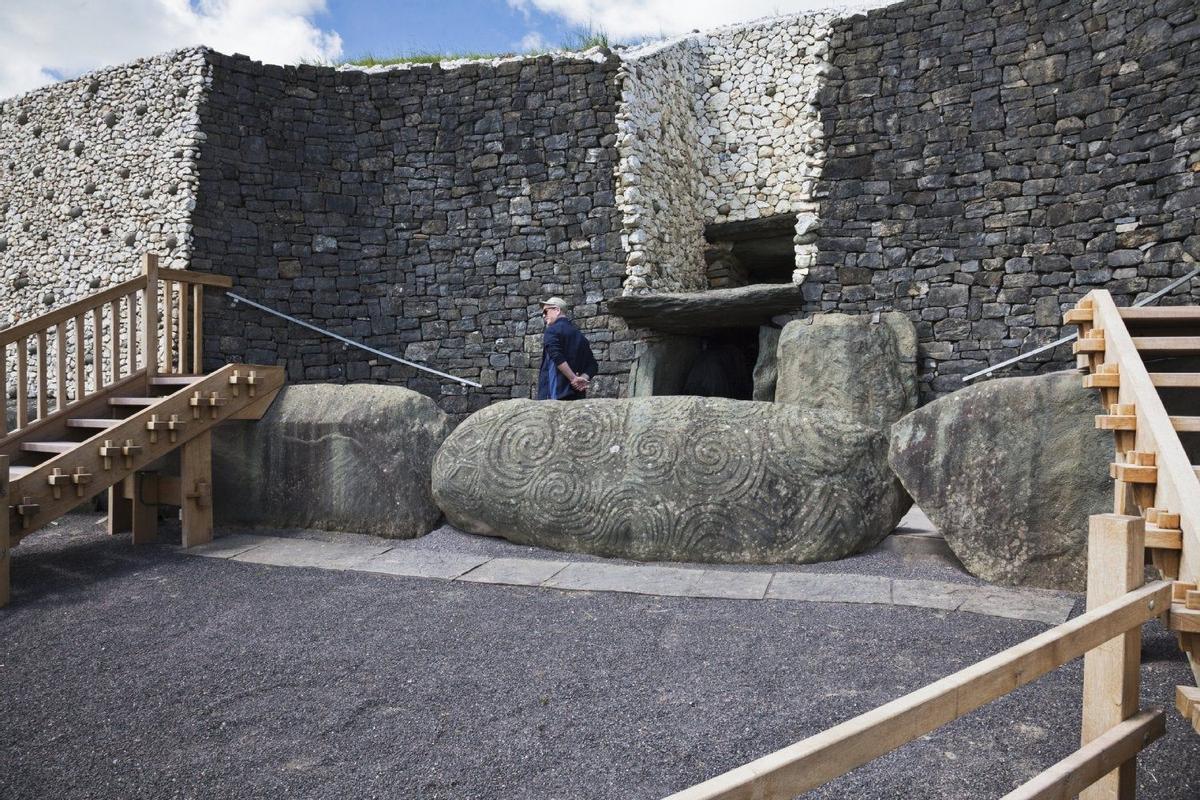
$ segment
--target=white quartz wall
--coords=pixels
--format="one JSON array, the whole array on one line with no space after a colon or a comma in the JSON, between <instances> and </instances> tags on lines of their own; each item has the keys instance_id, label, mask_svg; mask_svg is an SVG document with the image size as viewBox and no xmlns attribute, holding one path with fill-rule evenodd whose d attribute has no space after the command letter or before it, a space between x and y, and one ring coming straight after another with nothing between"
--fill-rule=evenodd
<instances>
[{"instance_id":1,"label":"white quartz wall","mask_svg":"<svg viewBox=\"0 0 1200 800\"><path fill-rule=\"evenodd\" d=\"M159 253L162 267L187 267L191 236L191 216L198 188L199 108L208 71L202 50L190 48L104 70L0 102L0 327L23 321L130 278L140 270L140 256L146 252ZM9 396L14 396L15 347L6 351Z\"/></svg>"},{"instance_id":2,"label":"white quartz wall","mask_svg":"<svg viewBox=\"0 0 1200 800\"><path fill-rule=\"evenodd\" d=\"M814 190L825 158L818 95L830 68L827 58L831 14L813 14L778 18L694 35L629 52L624 58L623 104L618 118L620 154L618 184L624 219L628 274L624 292L697 290L706 287L703 230L705 224L756 219L781 214L797 215L795 281L802 281L814 257L818 223Z\"/></svg>"}]
</instances>

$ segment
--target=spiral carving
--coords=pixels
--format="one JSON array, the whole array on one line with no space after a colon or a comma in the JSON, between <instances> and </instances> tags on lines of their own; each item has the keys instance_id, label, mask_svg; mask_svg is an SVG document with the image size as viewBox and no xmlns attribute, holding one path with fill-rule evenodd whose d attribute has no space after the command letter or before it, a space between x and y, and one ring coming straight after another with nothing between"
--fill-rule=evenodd
<instances>
[{"instance_id":1,"label":"spiral carving","mask_svg":"<svg viewBox=\"0 0 1200 800\"><path fill-rule=\"evenodd\" d=\"M465 529L503 535L516 541L560 549L644 559L704 561L808 561L842 557L882 538L905 510L902 493L886 465L886 441L877 433L827 409L816 411L776 404L687 397L654 397L569 403L513 400L491 406L468 419L446 440L434 465L434 494L451 522Z\"/></svg>"}]
</instances>

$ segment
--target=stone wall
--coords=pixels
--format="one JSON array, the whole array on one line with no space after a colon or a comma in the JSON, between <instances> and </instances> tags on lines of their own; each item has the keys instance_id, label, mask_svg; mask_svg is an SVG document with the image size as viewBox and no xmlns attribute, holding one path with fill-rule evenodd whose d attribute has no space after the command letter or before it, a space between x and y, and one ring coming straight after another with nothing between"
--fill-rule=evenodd
<instances>
[{"instance_id":1,"label":"stone wall","mask_svg":"<svg viewBox=\"0 0 1200 800\"><path fill-rule=\"evenodd\" d=\"M531 396L536 390L542 328L538 298L559 294L575 304L572 316L590 338L601 368L594 394L616 395L627 378L633 335L603 313L602 298L618 293L626 272L615 205L616 63L611 59L542 57L445 69L435 65L371 72L311 67L274 67L213 53L213 86L200 115L207 140L200 157L200 195L194 218L194 268L231 275L237 292L371 346L484 384L473 390L356 351L244 306L215 308L205 349L213 363L229 358L287 365L289 380L391 380L431 395L451 414L463 414L498 399Z\"/></svg>"},{"instance_id":2,"label":"stone wall","mask_svg":"<svg viewBox=\"0 0 1200 800\"><path fill-rule=\"evenodd\" d=\"M912 1L836 22L831 45L833 72L820 100L828 146L820 213L824 226L817 264L804 286L810 310L862 312L884 308L906 311L919 328L924 396L960 388L962 375L1061 336L1061 311L1091 289L1105 287L1124 305L1192 267L1182 261L1187 252L1200 257L1200 235L1195 208L1200 204L1200 25L1194 0L1022 0L1000 3L984 0ZM1024 372L1060 368L1069 356L1067 347L1020 365Z\"/></svg>"},{"instance_id":3,"label":"stone wall","mask_svg":"<svg viewBox=\"0 0 1200 800\"><path fill-rule=\"evenodd\" d=\"M797 214L796 282L802 281L815 257L814 185L825 157L820 112L817 103L826 73L830 14L814 14L776 18L695 34L629 52L622 57L623 92L619 120L619 186L629 266L625 292L698 290L706 287L703 228L706 224L750 220L781 214Z\"/></svg>"},{"instance_id":4,"label":"stone wall","mask_svg":"<svg viewBox=\"0 0 1200 800\"><path fill-rule=\"evenodd\" d=\"M193 49L174 52L108 69L0 102L0 328L41 314L138 274L141 254L150 250L162 254L162 266L187 267L191 236L191 211L196 202L198 113L207 68L201 51ZM9 348L7 375L14 376L15 350ZM69 350L68 373L73 378L74 348Z\"/></svg>"}]
</instances>

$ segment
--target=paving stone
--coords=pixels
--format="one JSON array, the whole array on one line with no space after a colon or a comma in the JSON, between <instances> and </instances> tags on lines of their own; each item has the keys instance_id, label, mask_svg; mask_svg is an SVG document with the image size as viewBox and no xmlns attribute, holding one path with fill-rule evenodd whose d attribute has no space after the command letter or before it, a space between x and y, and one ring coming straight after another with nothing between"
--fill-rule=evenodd
<instances>
[{"instance_id":1,"label":"paving stone","mask_svg":"<svg viewBox=\"0 0 1200 800\"><path fill-rule=\"evenodd\" d=\"M391 549L390 545L374 546L359 544L345 544L299 539L275 538L235 557L231 560L280 566L313 567L328 569L352 569L366 561Z\"/></svg>"},{"instance_id":2,"label":"paving stone","mask_svg":"<svg viewBox=\"0 0 1200 800\"><path fill-rule=\"evenodd\" d=\"M772 573L758 572L702 571L687 596L713 598L759 600L763 599L773 576Z\"/></svg>"},{"instance_id":3,"label":"paving stone","mask_svg":"<svg viewBox=\"0 0 1200 800\"><path fill-rule=\"evenodd\" d=\"M407 550L392 550L352 566L353 570L417 577L447 579L454 579L489 561L490 557L477 555Z\"/></svg>"},{"instance_id":4,"label":"paving stone","mask_svg":"<svg viewBox=\"0 0 1200 800\"><path fill-rule=\"evenodd\" d=\"M891 604L891 579L877 576L802 573L776 573L766 593L766 599L797 600L816 602L835 602Z\"/></svg>"},{"instance_id":5,"label":"paving stone","mask_svg":"<svg viewBox=\"0 0 1200 800\"><path fill-rule=\"evenodd\" d=\"M247 534L235 534L216 539L209 543L188 549L184 552L192 555L228 559L242 554L262 545L277 541L277 537L271 537Z\"/></svg>"},{"instance_id":6,"label":"paving stone","mask_svg":"<svg viewBox=\"0 0 1200 800\"><path fill-rule=\"evenodd\" d=\"M568 566L570 562L547 560L511 558L495 558L460 576L457 580L484 583L526 586L539 586Z\"/></svg>"},{"instance_id":7,"label":"paving stone","mask_svg":"<svg viewBox=\"0 0 1200 800\"><path fill-rule=\"evenodd\" d=\"M1060 624L1068 619L1076 602L1074 598L1058 596L1047 596L988 587L969 596L959 608L959 611L969 612L1014 619L1032 620L1052 625Z\"/></svg>"},{"instance_id":8,"label":"paving stone","mask_svg":"<svg viewBox=\"0 0 1200 800\"><path fill-rule=\"evenodd\" d=\"M947 610L957 610L970 596L983 590L971 585L922 580L892 580L892 604Z\"/></svg>"},{"instance_id":9,"label":"paving stone","mask_svg":"<svg viewBox=\"0 0 1200 800\"><path fill-rule=\"evenodd\" d=\"M598 591L610 591L669 596L688 596L701 575L701 571L665 567L614 565L587 562L570 564L543 585L550 588Z\"/></svg>"}]
</instances>

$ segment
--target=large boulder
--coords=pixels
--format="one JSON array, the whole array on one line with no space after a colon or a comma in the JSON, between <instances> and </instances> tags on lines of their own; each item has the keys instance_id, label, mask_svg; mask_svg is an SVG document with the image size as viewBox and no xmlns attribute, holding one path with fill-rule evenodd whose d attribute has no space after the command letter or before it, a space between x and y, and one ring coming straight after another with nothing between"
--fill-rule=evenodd
<instances>
[{"instance_id":1,"label":"large boulder","mask_svg":"<svg viewBox=\"0 0 1200 800\"><path fill-rule=\"evenodd\" d=\"M430 398L402 387L360 384L343 385L311 384L285 386L261 421L225 424L214 436L215 513L219 522L268 527L298 527L366 533L391 538L413 538L427 533L437 525L441 514L431 495L430 476L434 455L451 429L449 420Z\"/></svg>"},{"instance_id":2,"label":"large boulder","mask_svg":"<svg viewBox=\"0 0 1200 800\"><path fill-rule=\"evenodd\" d=\"M941 532L957 557L973 575L997 583L1082 591L1085 585L1087 517L1112 510L1112 487L1107 467L1114 453L1111 434L1094 429L1094 416L1101 411L1093 391L1083 389L1079 375L1065 372L1041 376L997 379L971 386L934 401L894 424L889 461L911 496Z\"/></svg>"},{"instance_id":3,"label":"large boulder","mask_svg":"<svg viewBox=\"0 0 1200 800\"><path fill-rule=\"evenodd\" d=\"M757 402L693 397L649 397L568 402L506 401L481 410L460 425L438 452L433 471L433 494L451 523L468 531L556 549L638 559L746 563L809 562L841 558L872 547L888 534L908 507L908 500L886 464L886 437L840 413Z\"/></svg>"},{"instance_id":4,"label":"large boulder","mask_svg":"<svg viewBox=\"0 0 1200 800\"><path fill-rule=\"evenodd\" d=\"M916 331L908 318L899 312L885 312L872 315L821 314L788 323L783 329L779 342L775 402L810 407L842 410L886 434L892 423L916 408L918 396Z\"/></svg>"}]
</instances>

